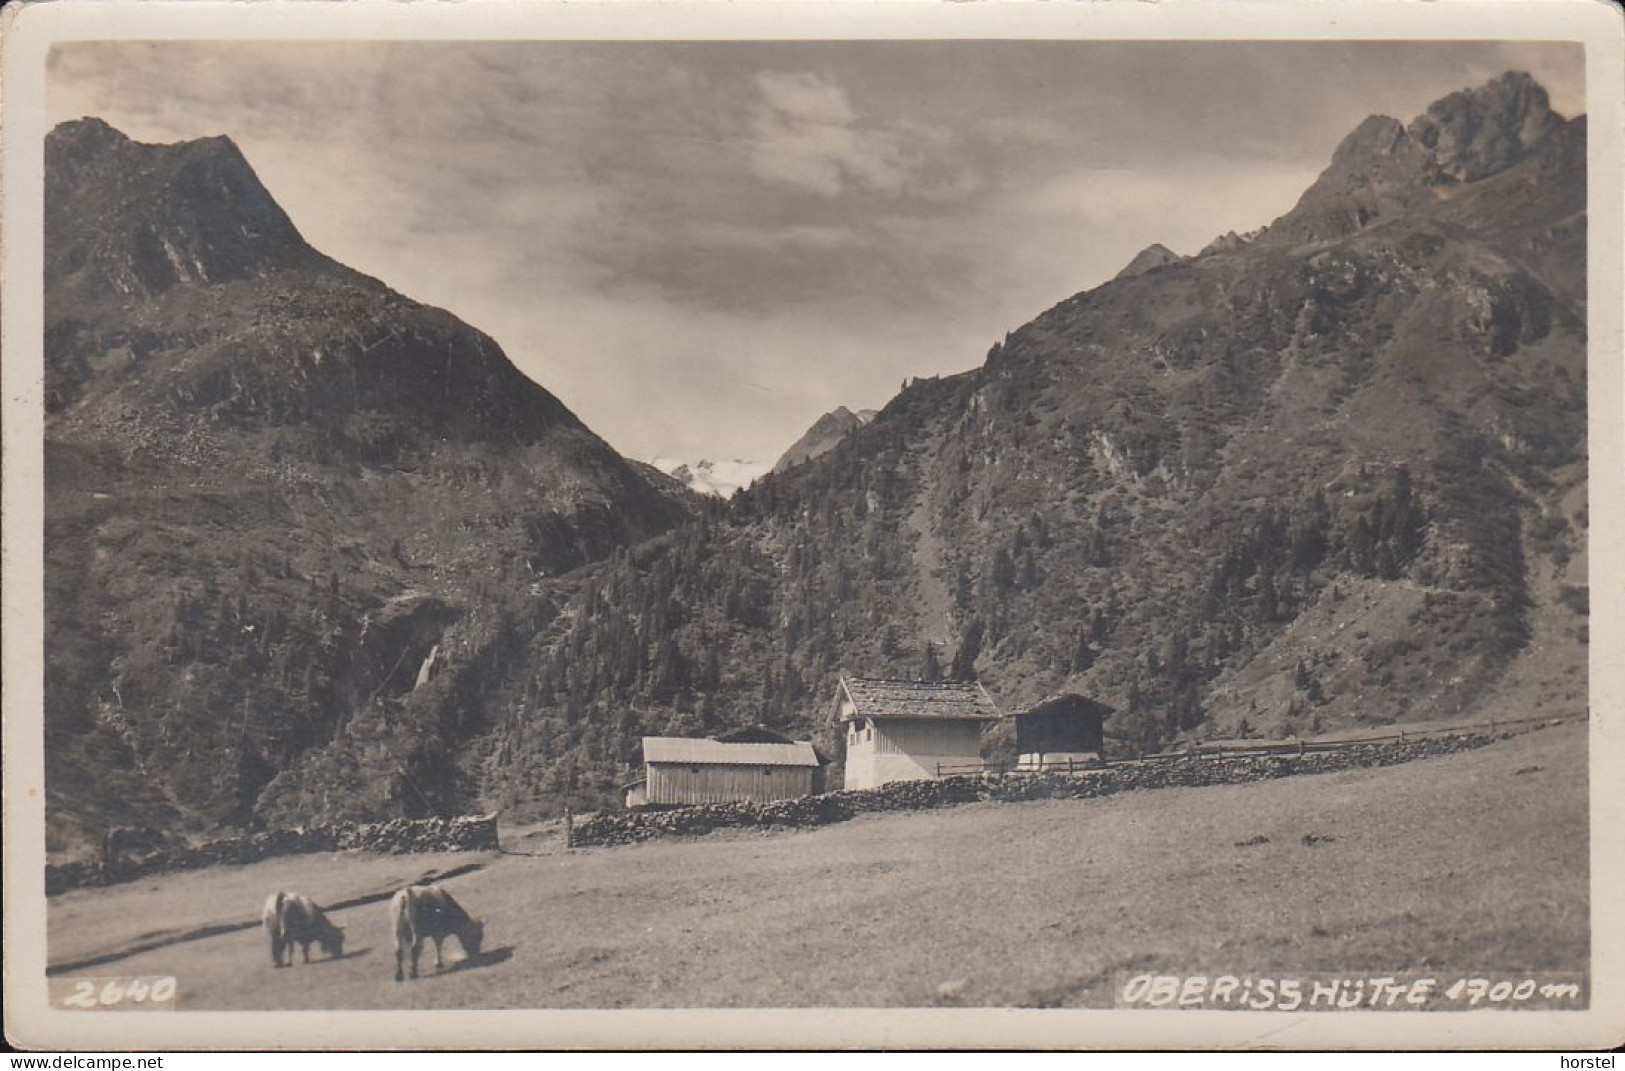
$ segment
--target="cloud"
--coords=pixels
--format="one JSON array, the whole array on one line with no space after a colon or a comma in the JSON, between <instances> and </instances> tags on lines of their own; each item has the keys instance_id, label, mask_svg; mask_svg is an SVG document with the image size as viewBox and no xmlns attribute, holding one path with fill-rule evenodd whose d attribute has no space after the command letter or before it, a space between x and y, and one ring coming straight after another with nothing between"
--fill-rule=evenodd
<instances>
[{"instance_id":1,"label":"cloud","mask_svg":"<svg viewBox=\"0 0 1625 1071\"><path fill-rule=\"evenodd\" d=\"M857 118L842 87L810 73L787 74L774 72L763 72L757 76L756 82L768 107L788 119L809 124L845 126L854 122Z\"/></svg>"},{"instance_id":2,"label":"cloud","mask_svg":"<svg viewBox=\"0 0 1625 1071\"><path fill-rule=\"evenodd\" d=\"M1077 166L1063 169L1006 194L1005 203L1010 211L1053 226L1067 227L1099 237L1143 228L1148 221L1161 220L1167 234L1159 240L1173 248L1192 252L1226 230L1250 230L1287 212L1316 177L1318 170L1275 162L1199 158L1160 170Z\"/></svg>"},{"instance_id":3,"label":"cloud","mask_svg":"<svg viewBox=\"0 0 1625 1071\"><path fill-rule=\"evenodd\" d=\"M831 199L855 186L890 195L902 193L915 168L896 138L861 124L841 86L813 74L764 72L755 79L763 100L755 118L751 165L758 176Z\"/></svg>"},{"instance_id":4,"label":"cloud","mask_svg":"<svg viewBox=\"0 0 1625 1071\"><path fill-rule=\"evenodd\" d=\"M695 224L686 229L685 237L694 247L731 250L802 251L838 251L859 248L869 243L869 237L854 228L805 224L753 226L717 222Z\"/></svg>"}]
</instances>

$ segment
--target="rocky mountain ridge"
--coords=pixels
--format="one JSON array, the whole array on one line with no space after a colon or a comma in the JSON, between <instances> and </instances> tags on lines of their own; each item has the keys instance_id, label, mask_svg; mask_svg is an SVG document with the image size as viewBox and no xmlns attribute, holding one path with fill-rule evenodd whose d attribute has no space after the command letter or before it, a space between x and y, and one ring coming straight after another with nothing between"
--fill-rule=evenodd
<instances>
[{"instance_id":1,"label":"rocky mountain ridge","mask_svg":"<svg viewBox=\"0 0 1625 1071\"><path fill-rule=\"evenodd\" d=\"M983 368L957 376L918 380L822 456L767 477L735 498L728 513L617 555L582 579L576 614L545 629L510 702L527 712L494 733L489 803L607 798L615 770L636 761L636 729L616 725L614 711L631 707L650 731L696 733L749 720L807 734L839 754L830 716L838 674L978 677L1008 710L1067 689L1110 704L1109 745L1120 752L1186 739L1304 735L1399 722L1465 718L1496 709L1585 709L1585 121L1553 115L1527 76L1511 75L1441 101L1408 126L1380 118L1360 125L1295 210L1256 234L1224 237L1196 256L1131 273L1063 301L994 345ZM527 779L538 755L567 755L568 768ZM603 619L598 606L637 607L632 618Z\"/></svg>"},{"instance_id":2,"label":"rocky mountain ridge","mask_svg":"<svg viewBox=\"0 0 1625 1071\"><path fill-rule=\"evenodd\" d=\"M542 610L522 604L532 587L681 521L692 508L648 479L510 363L494 341L443 312L416 303L310 249L228 138L142 146L96 119L61 126L47 138L46 269L47 704L53 837L75 840L125 811L160 825L254 824L279 794L278 775L339 736L391 740L361 793L386 801L377 812L434 809L411 770L432 757L452 718L487 666L493 636Z\"/></svg>"},{"instance_id":3,"label":"rocky mountain ridge","mask_svg":"<svg viewBox=\"0 0 1625 1071\"><path fill-rule=\"evenodd\" d=\"M1585 122L1557 117L1528 76L1511 75L1442 100L1408 125L1374 117L1354 131L1295 209L1258 234L1224 237L1193 257L1158 261L1067 299L1007 335L971 373L915 380L876 415L816 455L698 508L644 477L622 511L610 462L559 484L556 466L514 464L510 433L481 437L486 415L443 445L407 431L365 452L340 394L324 387L320 415L293 393L190 374L242 349L267 363L352 346L293 330L272 301L344 311L313 323L359 319L330 295L374 292L339 275L296 270L299 286L271 292L263 279L177 282L128 310L98 305L94 291L63 300L48 357L67 367L51 420L53 553L48 566L51 731L72 733L50 780L60 830L94 825L72 779L145 762L168 798L151 804L234 822L358 819L498 806L511 816L611 804L645 734L690 734L761 722L840 750L829 716L838 674L978 677L1008 710L1069 689L1110 704L1109 747L1129 751L1181 739L1306 735L1346 727L1468 716L1510 703L1556 712L1585 708L1586 624ZM562 415L541 440L568 442L550 458L597 456ZM239 767L232 798L191 755L206 748ZM231 577L266 578L286 595L263 610ZM406 349L479 354L418 332ZM525 503L565 494L543 524ZM232 286L268 294L259 305L224 300Z\"/></svg>"},{"instance_id":4,"label":"rocky mountain ridge","mask_svg":"<svg viewBox=\"0 0 1625 1071\"><path fill-rule=\"evenodd\" d=\"M1329 166L1287 215L1268 228L1271 241L1291 243L1342 238L1391 216L1421 209L1454 195L1458 188L1509 170L1524 161L1576 141L1574 125L1551 110L1547 92L1526 73L1509 72L1483 85L1454 93L1438 101L1407 125L1387 116L1370 116L1337 147Z\"/></svg>"},{"instance_id":5,"label":"rocky mountain ridge","mask_svg":"<svg viewBox=\"0 0 1625 1071\"><path fill-rule=\"evenodd\" d=\"M875 410L861 410L855 413L845 406L841 406L822 416L795 442L791 445L770 470L778 474L826 453L852 432L870 423L879 412Z\"/></svg>"},{"instance_id":6,"label":"rocky mountain ridge","mask_svg":"<svg viewBox=\"0 0 1625 1071\"><path fill-rule=\"evenodd\" d=\"M1178 263L1182 258L1171 250L1159 243L1154 243L1140 252L1122 269L1117 274L1113 279L1122 279L1137 275Z\"/></svg>"}]
</instances>

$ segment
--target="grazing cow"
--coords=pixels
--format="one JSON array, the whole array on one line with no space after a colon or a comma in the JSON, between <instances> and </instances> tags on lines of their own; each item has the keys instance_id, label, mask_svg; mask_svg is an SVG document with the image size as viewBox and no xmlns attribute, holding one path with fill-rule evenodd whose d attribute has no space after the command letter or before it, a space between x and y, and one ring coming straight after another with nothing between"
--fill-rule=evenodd
<instances>
[{"instance_id":1,"label":"grazing cow","mask_svg":"<svg viewBox=\"0 0 1625 1071\"><path fill-rule=\"evenodd\" d=\"M483 937L483 923L470 917L448 892L437 886L407 886L395 894L390 903L390 918L396 945L396 982L403 981L403 961L410 955L410 976L417 979L419 956L425 939L434 942L436 969L443 969L442 942L447 935L456 936L467 958L478 957Z\"/></svg>"},{"instance_id":2,"label":"grazing cow","mask_svg":"<svg viewBox=\"0 0 1625 1071\"><path fill-rule=\"evenodd\" d=\"M269 939L274 967L292 966L294 944L301 945L304 963L310 963L310 944L317 941L330 958L341 958L344 938L343 929L332 924L318 905L304 895L279 891L269 896L261 917Z\"/></svg>"}]
</instances>

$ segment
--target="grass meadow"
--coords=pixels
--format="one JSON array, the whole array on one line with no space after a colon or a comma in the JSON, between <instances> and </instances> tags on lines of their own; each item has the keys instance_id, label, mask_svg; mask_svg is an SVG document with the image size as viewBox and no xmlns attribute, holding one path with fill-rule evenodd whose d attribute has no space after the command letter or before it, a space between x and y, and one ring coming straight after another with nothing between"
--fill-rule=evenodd
<instances>
[{"instance_id":1,"label":"grass meadow","mask_svg":"<svg viewBox=\"0 0 1625 1071\"><path fill-rule=\"evenodd\" d=\"M899 1006L1109 1007L1116 972L1581 971L1588 965L1587 728L1581 723L1551 727L1474 751L1396 766L1241 785L1128 793L1103 799L977 804L913 814L870 815L813 831L747 832L564 853L551 831L513 832L501 853L424 856L309 856L168 875L114 888L78 890L50 900L48 942L52 968L100 957L106 962L65 973L175 974L183 1009L549 1008ZM447 970L437 973L427 952L423 979L397 984L383 895L403 882L476 863L446 885L487 926L484 954L468 963L449 941ZM305 892L324 904L368 900L332 914L347 930L346 956L275 971L257 921L260 904L276 888Z\"/></svg>"}]
</instances>

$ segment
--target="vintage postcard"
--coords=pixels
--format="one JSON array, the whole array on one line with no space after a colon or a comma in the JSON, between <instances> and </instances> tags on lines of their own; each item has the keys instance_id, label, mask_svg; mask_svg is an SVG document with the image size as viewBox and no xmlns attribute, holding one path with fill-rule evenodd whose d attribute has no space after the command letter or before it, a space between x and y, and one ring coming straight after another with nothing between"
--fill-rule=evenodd
<instances>
[{"instance_id":1,"label":"vintage postcard","mask_svg":"<svg viewBox=\"0 0 1625 1071\"><path fill-rule=\"evenodd\" d=\"M5 1029L21 1048L392 1047L1599 1048L1623 1041L1621 889L1621 15L1613 4L1449 3L1031 3L39 4L8 10L4 30Z\"/></svg>"}]
</instances>

